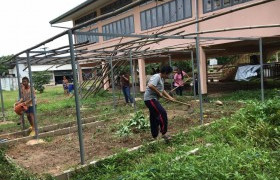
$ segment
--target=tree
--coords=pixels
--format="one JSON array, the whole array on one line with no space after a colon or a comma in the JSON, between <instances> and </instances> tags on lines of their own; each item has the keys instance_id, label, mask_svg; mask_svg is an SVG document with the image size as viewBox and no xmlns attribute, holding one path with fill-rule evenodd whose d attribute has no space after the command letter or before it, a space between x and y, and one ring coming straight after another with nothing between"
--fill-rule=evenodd
<instances>
[{"instance_id":1,"label":"tree","mask_svg":"<svg viewBox=\"0 0 280 180\"><path fill-rule=\"evenodd\" d=\"M43 85L48 84L50 81L51 77L50 73L46 72L35 72L32 77L34 82L34 88L41 93L43 93L45 88Z\"/></svg>"},{"instance_id":2,"label":"tree","mask_svg":"<svg viewBox=\"0 0 280 180\"><path fill-rule=\"evenodd\" d=\"M0 75L2 75L5 71L5 74L8 74L9 73L8 69L10 68L5 64L2 62L4 62L11 58L12 56L13 55L9 55L7 56L1 56L0 59Z\"/></svg>"}]
</instances>

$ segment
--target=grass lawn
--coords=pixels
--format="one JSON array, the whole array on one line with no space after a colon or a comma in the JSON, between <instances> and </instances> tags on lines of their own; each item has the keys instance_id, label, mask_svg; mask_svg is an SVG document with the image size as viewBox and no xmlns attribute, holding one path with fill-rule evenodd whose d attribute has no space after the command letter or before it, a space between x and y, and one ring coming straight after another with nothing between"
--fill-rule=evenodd
<instances>
[{"instance_id":1,"label":"grass lawn","mask_svg":"<svg viewBox=\"0 0 280 180\"><path fill-rule=\"evenodd\" d=\"M101 162L87 171L75 175L74 179L84 180L91 179L118 179L122 180L131 179L208 179L276 179L280 176L279 170L280 154L279 150L280 140L280 131L279 127L280 111L279 92L275 89L265 90L265 95L267 99L265 104L259 103L260 95L260 90L238 91L231 93L208 96L210 103L204 103L205 116L207 113L209 121L218 120L209 126L200 128L191 126L187 133L180 132L176 134L170 144L159 142L150 145L146 145L139 150L133 153L129 153L123 152L113 158ZM64 97L62 87L47 87L45 93L41 94L37 94L38 104L38 116L40 126L73 120L75 120L75 109L74 98ZM82 117L88 117L94 115L110 113L116 113L117 116L111 115L117 119L122 116L126 116L134 112L132 107L125 107L121 105L114 111L111 103L101 104L105 102L112 101L112 95L108 93L104 93L94 98L89 98L82 101L83 107L87 107L82 111ZM24 179L29 180L38 178L7 163L3 156L6 150L1 150L0 157L0 179ZM10 121L18 122L18 117L13 113L12 106L17 96L17 92L4 92L5 106ZM171 103L161 100L164 106L168 111L177 110L184 110L184 106ZM11 131L21 128L14 124L7 124L5 125L0 125L0 133ZM195 107L193 116L194 122L199 122L199 108ZM137 103L137 108L143 110L147 113L144 103L141 101ZM186 117L173 118L170 124L179 122ZM225 105L218 107L213 105L216 100L222 101ZM94 140L98 134L102 137L102 132L93 133L89 130L88 135L92 134ZM200 148L198 152L194 154L188 154L187 152L196 148ZM116 130L120 124L113 124L109 133ZM188 96L178 97L179 100L186 101ZM55 137L52 141L56 141Z\"/></svg>"}]
</instances>

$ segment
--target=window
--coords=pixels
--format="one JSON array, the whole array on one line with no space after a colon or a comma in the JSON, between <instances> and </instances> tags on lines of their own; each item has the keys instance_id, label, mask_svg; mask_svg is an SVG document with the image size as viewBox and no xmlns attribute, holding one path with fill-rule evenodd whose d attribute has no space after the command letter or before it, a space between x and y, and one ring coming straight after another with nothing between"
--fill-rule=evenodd
<instances>
[{"instance_id":1,"label":"window","mask_svg":"<svg viewBox=\"0 0 280 180\"><path fill-rule=\"evenodd\" d=\"M118 0L114 2L105 6L100 9L101 13L101 15L114 11L123 7L124 6L128 5L128 4L132 3L132 0Z\"/></svg>"},{"instance_id":2,"label":"window","mask_svg":"<svg viewBox=\"0 0 280 180\"><path fill-rule=\"evenodd\" d=\"M129 34L134 33L135 29L134 31L134 18L133 16L129 16L129 17L124 18L114 22L108 24L103 26L102 29L103 33L121 34ZM113 38L117 38L114 36L103 36L104 41L109 40Z\"/></svg>"},{"instance_id":3,"label":"window","mask_svg":"<svg viewBox=\"0 0 280 180\"><path fill-rule=\"evenodd\" d=\"M167 24L185 19L192 17L192 13L191 8L192 10L191 4L191 0L174 0L169 2L168 2L153 8L143 11L140 13L141 23L141 30L145 30L160 26Z\"/></svg>"},{"instance_id":4,"label":"window","mask_svg":"<svg viewBox=\"0 0 280 180\"><path fill-rule=\"evenodd\" d=\"M80 43L88 41L91 43L95 42L99 42L99 36L91 35L76 35L76 39L77 43ZM94 32L98 33L98 28L94 29L93 29L87 32Z\"/></svg>"},{"instance_id":5,"label":"window","mask_svg":"<svg viewBox=\"0 0 280 180\"><path fill-rule=\"evenodd\" d=\"M221 0L213 0L213 8L214 10L222 8L221 7Z\"/></svg>"},{"instance_id":6,"label":"window","mask_svg":"<svg viewBox=\"0 0 280 180\"><path fill-rule=\"evenodd\" d=\"M203 0L203 5L204 13L205 13L217 10L223 8L229 7L234 5L250 1L252 0Z\"/></svg>"},{"instance_id":7,"label":"window","mask_svg":"<svg viewBox=\"0 0 280 180\"><path fill-rule=\"evenodd\" d=\"M97 17L97 12L95 11L82 17L74 21L75 23L75 25L81 24L94 18Z\"/></svg>"}]
</instances>

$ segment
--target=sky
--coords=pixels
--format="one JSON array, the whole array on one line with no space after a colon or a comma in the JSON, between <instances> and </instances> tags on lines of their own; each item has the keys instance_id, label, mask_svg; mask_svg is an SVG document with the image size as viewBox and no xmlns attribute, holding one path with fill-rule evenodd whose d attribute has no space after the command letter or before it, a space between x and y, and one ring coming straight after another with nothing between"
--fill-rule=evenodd
<instances>
[{"instance_id":1,"label":"sky","mask_svg":"<svg viewBox=\"0 0 280 180\"><path fill-rule=\"evenodd\" d=\"M50 21L71 9L87 0L0 0L0 56L15 54L20 52L40 43L45 40L50 38L61 32L65 31L65 29L57 28L51 26L48 21ZM52 43L45 46L46 48L62 46L68 44L67 37L56 40ZM72 27L72 22L60 24L60 25L68 27Z\"/></svg>"}]
</instances>

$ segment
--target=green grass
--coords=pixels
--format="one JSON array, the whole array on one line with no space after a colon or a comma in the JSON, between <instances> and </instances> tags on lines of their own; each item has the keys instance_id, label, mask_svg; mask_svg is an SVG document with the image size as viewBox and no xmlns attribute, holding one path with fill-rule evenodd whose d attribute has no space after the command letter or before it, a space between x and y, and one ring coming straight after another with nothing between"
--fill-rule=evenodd
<instances>
[{"instance_id":1,"label":"green grass","mask_svg":"<svg viewBox=\"0 0 280 180\"><path fill-rule=\"evenodd\" d=\"M279 179L280 175L279 167L280 165L280 153L279 149L280 145L280 110L280 103L277 97L268 101L264 104L254 101L246 102L246 107L241 109L231 117L224 118L209 126L200 128L193 129L186 134L181 133L175 136L171 144L167 145L163 143L159 143L148 145L134 153L122 153L114 158L102 161L85 172L78 173L73 179L87 180L94 179L138 180L159 179L188 179L192 180L201 179L269 179ZM201 149L194 155L187 155L187 152L197 147ZM212 146L206 148L206 143L212 143ZM182 158L176 161L176 157Z\"/></svg>"}]
</instances>

